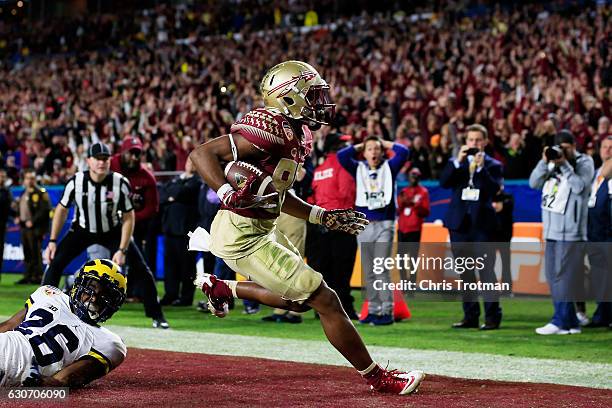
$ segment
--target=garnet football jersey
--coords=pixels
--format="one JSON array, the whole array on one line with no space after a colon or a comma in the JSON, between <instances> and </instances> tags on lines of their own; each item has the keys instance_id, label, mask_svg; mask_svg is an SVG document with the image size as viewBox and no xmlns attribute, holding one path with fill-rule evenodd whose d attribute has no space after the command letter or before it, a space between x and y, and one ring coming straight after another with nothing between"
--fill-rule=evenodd
<instances>
[{"instance_id":1,"label":"garnet football jersey","mask_svg":"<svg viewBox=\"0 0 612 408\"><path fill-rule=\"evenodd\" d=\"M237 159L251 163L272 176L274 186L279 194L279 202L277 207L273 209L254 208L250 209L228 209L244 217L271 219L278 217L286 192L291 188L304 161L309 155L312 149L312 135L307 126L303 125L301 129L294 128L288 120L276 110L263 108L250 111L231 127L231 133L239 135L245 138L257 148L267 155L261 160L249 160Z\"/></svg>"}]
</instances>

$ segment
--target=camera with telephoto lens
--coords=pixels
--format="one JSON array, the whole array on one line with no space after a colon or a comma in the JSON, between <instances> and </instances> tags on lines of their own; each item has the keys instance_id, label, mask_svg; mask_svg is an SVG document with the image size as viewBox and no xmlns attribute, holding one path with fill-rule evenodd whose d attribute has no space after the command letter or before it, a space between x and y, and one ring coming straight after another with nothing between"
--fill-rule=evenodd
<instances>
[{"instance_id":1,"label":"camera with telephoto lens","mask_svg":"<svg viewBox=\"0 0 612 408\"><path fill-rule=\"evenodd\" d=\"M564 156L563 149L558 145L554 145L545 150L545 156L549 162L550 161L557 160Z\"/></svg>"}]
</instances>

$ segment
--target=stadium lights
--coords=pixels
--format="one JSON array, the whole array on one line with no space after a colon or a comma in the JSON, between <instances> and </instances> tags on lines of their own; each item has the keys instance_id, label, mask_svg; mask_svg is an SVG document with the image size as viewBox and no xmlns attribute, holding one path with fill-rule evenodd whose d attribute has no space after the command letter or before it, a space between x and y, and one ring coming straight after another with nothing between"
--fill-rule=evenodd
<instances>
[{"instance_id":1,"label":"stadium lights","mask_svg":"<svg viewBox=\"0 0 612 408\"><path fill-rule=\"evenodd\" d=\"M23 7L23 1L18 1L17 3L17 7L19 7L19 8Z\"/></svg>"}]
</instances>

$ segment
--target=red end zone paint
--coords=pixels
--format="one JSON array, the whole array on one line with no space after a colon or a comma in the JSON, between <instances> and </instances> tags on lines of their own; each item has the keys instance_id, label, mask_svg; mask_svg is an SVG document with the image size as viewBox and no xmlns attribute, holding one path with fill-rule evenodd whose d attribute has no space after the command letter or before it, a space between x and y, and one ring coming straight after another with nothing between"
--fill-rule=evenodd
<instances>
[{"instance_id":1,"label":"red end zone paint","mask_svg":"<svg viewBox=\"0 0 612 408\"><path fill-rule=\"evenodd\" d=\"M99 406L106 408L117 406L128 407L263 407L267 408L280 407L438 407L445 408L468 407L612 407L612 391L547 384L518 383L459 379L428 375L417 394L406 396L383 395L371 392L354 370L344 367L306 364L244 357L235 357L135 349L129 349L127 359L124 364L104 378L83 389L71 392L68 404L56 404L8 403L12 407L88 407Z\"/></svg>"}]
</instances>

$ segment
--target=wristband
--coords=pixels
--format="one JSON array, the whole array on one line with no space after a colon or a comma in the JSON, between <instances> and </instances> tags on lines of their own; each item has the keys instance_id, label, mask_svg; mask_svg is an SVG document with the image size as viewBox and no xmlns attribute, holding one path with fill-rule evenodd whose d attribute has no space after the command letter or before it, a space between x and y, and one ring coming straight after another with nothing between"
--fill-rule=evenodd
<instances>
[{"instance_id":1,"label":"wristband","mask_svg":"<svg viewBox=\"0 0 612 408\"><path fill-rule=\"evenodd\" d=\"M128 255L127 254L129 248L123 248L125 249L119 248L118 250L122 252L124 255Z\"/></svg>"},{"instance_id":2,"label":"wristband","mask_svg":"<svg viewBox=\"0 0 612 408\"><path fill-rule=\"evenodd\" d=\"M325 211L325 209L319 206L313 205L310 212L308 221L311 223L316 224L321 224L322 222L323 215Z\"/></svg>"},{"instance_id":3,"label":"wristband","mask_svg":"<svg viewBox=\"0 0 612 408\"><path fill-rule=\"evenodd\" d=\"M233 187L228 183L227 183L223 185L217 190L217 194L220 200L224 205L225 203L226 205L225 200L229 194L229 193L234 191Z\"/></svg>"},{"instance_id":4,"label":"wristband","mask_svg":"<svg viewBox=\"0 0 612 408\"><path fill-rule=\"evenodd\" d=\"M57 243L57 240L55 239L49 239L49 243Z\"/></svg>"}]
</instances>

